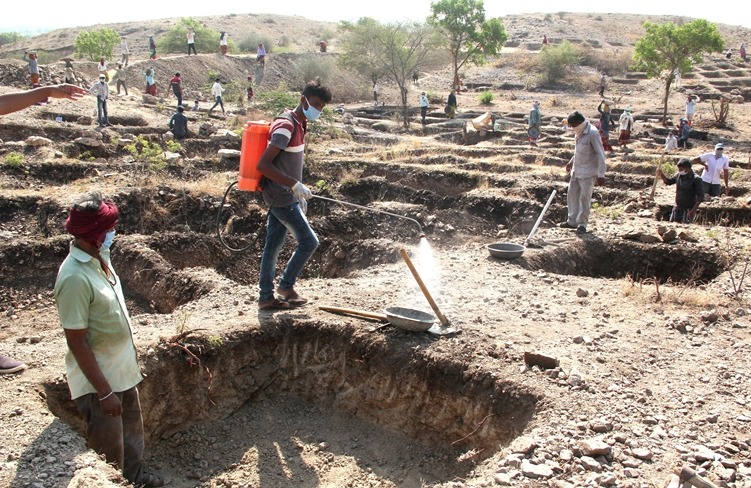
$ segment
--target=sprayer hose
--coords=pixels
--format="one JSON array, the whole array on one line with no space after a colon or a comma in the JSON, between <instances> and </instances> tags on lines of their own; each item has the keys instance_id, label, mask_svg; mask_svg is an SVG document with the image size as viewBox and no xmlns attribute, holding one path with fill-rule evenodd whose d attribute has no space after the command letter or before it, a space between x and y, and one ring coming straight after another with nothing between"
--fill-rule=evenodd
<instances>
[{"instance_id":1,"label":"sprayer hose","mask_svg":"<svg viewBox=\"0 0 751 488\"><path fill-rule=\"evenodd\" d=\"M226 190L223 197L222 201L217 214L216 221L216 232L219 239L223 246L228 250L232 252L242 252L248 250L253 244L253 242L244 247L240 248L233 248L225 241L224 237L221 232L222 228L222 217L226 202L231 191L237 184L239 182L233 181Z\"/></svg>"}]
</instances>

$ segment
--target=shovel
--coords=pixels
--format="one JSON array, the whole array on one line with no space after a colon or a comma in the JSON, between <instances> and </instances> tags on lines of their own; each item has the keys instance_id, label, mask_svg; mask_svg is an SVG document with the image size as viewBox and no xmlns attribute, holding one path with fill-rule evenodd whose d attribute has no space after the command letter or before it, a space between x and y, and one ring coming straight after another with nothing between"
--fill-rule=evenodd
<instances>
[{"instance_id":1,"label":"shovel","mask_svg":"<svg viewBox=\"0 0 751 488\"><path fill-rule=\"evenodd\" d=\"M400 329L410 331L426 331L435 335L448 335L458 332L453 328L442 328L435 324L435 317L430 314L417 310L400 307L390 307L385 310L386 313L379 313L346 308L321 305L318 309L333 313L356 316L369 319L376 320L387 323L373 327L369 330L374 331L387 326L392 325Z\"/></svg>"}]
</instances>

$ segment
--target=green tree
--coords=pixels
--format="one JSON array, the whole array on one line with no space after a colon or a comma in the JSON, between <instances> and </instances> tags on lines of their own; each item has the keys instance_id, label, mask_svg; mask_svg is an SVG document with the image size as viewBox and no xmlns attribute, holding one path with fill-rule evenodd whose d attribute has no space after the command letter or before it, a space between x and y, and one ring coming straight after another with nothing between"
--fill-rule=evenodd
<instances>
[{"instance_id":1,"label":"green tree","mask_svg":"<svg viewBox=\"0 0 751 488\"><path fill-rule=\"evenodd\" d=\"M23 34L16 32L0 32L0 45L12 44L13 43L26 38Z\"/></svg>"},{"instance_id":2,"label":"green tree","mask_svg":"<svg viewBox=\"0 0 751 488\"><path fill-rule=\"evenodd\" d=\"M702 62L704 55L713 52L723 51L724 45L722 38L715 25L710 23L703 19L697 19L680 27L672 23L655 24L647 21L643 23L646 33L635 45L634 59L638 69L644 70L649 78L662 78L665 83L663 98L663 123L667 123L667 107L670 88L675 78L675 72L685 73L689 71L694 64Z\"/></svg>"},{"instance_id":3,"label":"green tree","mask_svg":"<svg viewBox=\"0 0 751 488\"><path fill-rule=\"evenodd\" d=\"M204 25L198 20L188 17L189 18L182 18L163 36L159 39L158 46L160 52L173 53L180 53L187 54L187 35L189 30L193 29L195 33L194 41L197 53L213 53L218 51L219 39L219 32L209 28ZM228 47L233 47L229 44L233 41L228 41Z\"/></svg>"},{"instance_id":4,"label":"green tree","mask_svg":"<svg viewBox=\"0 0 751 488\"><path fill-rule=\"evenodd\" d=\"M442 38L444 47L448 49L451 58L454 78L454 87L460 88L459 70L467 63L474 64L484 64L486 56L498 55L507 38L506 32L500 17L486 20L483 0L440 0L431 4L432 15L428 18L428 22L436 27Z\"/></svg>"},{"instance_id":5,"label":"green tree","mask_svg":"<svg viewBox=\"0 0 751 488\"><path fill-rule=\"evenodd\" d=\"M541 84L544 85L554 83L561 80L567 76L571 67L578 64L581 58L581 55L577 48L568 41L564 41L558 45L547 47L541 51L537 58L537 64L541 77Z\"/></svg>"},{"instance_id":6,"label":"green tree","mask_svg":"<svg viewBox=\"0 0 751 488\"><path fill-rule=\"evenodd\" d=\"M408 84L412 74L434 50L438 44L432 28L426 24L408 21L382 24L371 18L362 18L353 24L345 22L339 25L344 34L342 54L338 61L342 66L353 69L362 75L376 81L383 77L389 78L395 82L401 95L403 122L406 128L409 124L407 98Z\"/></svg>"},{"instance_id":7,"label":"green tree","mask_svg":"<svg viewBox=\"0 0 751 488\"><path fill-rule=\"evenodd\" d=\"M85 57L92 61L98 61L101 56L107 59L113 59L113 48L120 43L120 35L114 29L102 28L88 31L83 31L78 34L75 39L75 46L76 54L81 57Z\"/></svg>"}]
</instances>

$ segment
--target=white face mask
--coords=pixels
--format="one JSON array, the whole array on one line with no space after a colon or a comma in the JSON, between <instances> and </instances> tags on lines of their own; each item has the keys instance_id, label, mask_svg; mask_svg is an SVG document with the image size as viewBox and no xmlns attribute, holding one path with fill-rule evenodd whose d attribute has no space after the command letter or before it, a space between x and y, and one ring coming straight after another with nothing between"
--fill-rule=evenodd
<instances>
[{"instance_id":1,"label":"white face mask","mask_svg":"<svg viewBox=\"0 0 751 488\"><path fill-rule=\"evenodd\" d=\"M688 174L688 170L681 170L677 172L679 173L677 174L682 175L686 175Z\"/></svg>"},{"instance_id":2,"label":"white face mask","mask_svg":"<svg viewBox=\"0 0 751 488\"><path fill-rule=\"evenodd\" d=\"M576 135L581 135L582 133L586 127L586 121L581 123L578 126L574 127L572 127L572 129Z\"/></svg>"}]
</instances>

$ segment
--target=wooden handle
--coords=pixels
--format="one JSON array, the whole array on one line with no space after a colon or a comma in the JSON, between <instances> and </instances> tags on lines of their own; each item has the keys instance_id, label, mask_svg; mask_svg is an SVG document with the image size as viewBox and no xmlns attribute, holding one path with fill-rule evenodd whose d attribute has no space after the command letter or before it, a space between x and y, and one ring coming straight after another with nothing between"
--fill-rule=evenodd
<instances>
[{"instance_id":1,"label":"wooden handle","mask_svg":"<svg viewBox=\"0 0 751 488\"><path fill-rule=\"evenodd\" d=\"M718 486L702 477L697 474L694 470L687 466L684 466L681 471L679 477L681 482L683 482L683 486L689 487L704 488L718 488Z\"/></svg>"},{"instance_id":2,"label":"wooden handle","mask_svg":"<svg viewBox=\"0 0 751 488\"><path fill-rule=\"evenodd\" d=\"M319 306L319 309L325 311L342 314L352 315L385 321L388 321L388 317L384 314L353 309L339 307L329 306Z\"/></svg>"},{"instance_id":3,"label":"wooden handle","mask_svg":"<svg viewBox=\"0 0 751 488\"><path fill-rule=\"evenodd\" d=\"M445 327L450 325L450 323L446 317L441 313L437 305L430 294L409 257L405 249L400 249L400 253L413 275L426 298L442 324Z\"/></svg>"}]
</instances>

